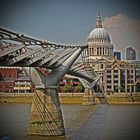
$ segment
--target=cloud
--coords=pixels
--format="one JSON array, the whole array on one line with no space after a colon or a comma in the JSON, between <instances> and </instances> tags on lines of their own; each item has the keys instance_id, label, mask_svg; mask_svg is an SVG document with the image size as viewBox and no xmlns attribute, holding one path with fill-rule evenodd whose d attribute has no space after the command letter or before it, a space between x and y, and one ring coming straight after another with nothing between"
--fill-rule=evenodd
<instances>
[{"instance_id":1,"label":"cloud","mask_svg":"<svg viewBox=\"0 0 140 140\"><path fill-rule=\"evenodd\" d=\"M140 20L131 19L125 15L120 13L114 16L105 18L103 22L104 28L107 29L110 34L112 41L115 47L115 50L122 51L123 57L124 60L125 58L125 50L128 46L132 46L133 47L137 50L137 58L140 60L140 28Z\"/></svg>"}]
</instances>

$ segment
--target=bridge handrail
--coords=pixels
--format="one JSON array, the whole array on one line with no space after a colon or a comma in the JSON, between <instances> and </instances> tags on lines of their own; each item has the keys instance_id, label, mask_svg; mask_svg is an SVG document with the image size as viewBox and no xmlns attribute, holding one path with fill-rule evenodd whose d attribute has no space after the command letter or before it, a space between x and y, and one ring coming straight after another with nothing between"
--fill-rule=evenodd
<instances>
[{"instance_id":1,"label":"bridge handrail","mask_svg":"<svg viewBox=\"0 0 140 140\"><path fill-rule=\"evenodd\" d=\"M7 39L12 40L19 42L21 42L25 45L27 46L30 45L40 45L44 48L46 48L47 45L47 48L50 44L51 47L66 48L76 48L78 47L87 48L87 44L83 45L72 45L60 44L52 42L50 42L47 40L43 40L32 37L29 36L22 33L18 33L14 31L9 30L4 28L0 28L0 40L6 39L7 41ZM9 38L4 38L4 36L6 36Z\"/></svg>"}]
</instances>

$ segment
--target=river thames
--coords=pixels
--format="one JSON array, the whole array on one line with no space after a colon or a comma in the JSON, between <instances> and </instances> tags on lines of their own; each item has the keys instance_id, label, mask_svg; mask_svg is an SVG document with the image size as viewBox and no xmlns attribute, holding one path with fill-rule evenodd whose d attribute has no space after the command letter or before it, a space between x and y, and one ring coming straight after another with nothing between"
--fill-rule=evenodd
<instances>
[{"instance_id":1,"label":"river thames","mask_svg":"<svg viewBox=\"0 0 140 140\"><path fill-rule=\"evenodd\" d=\"M93 106L71 105L62 105L62 109L64 118L66 131L66 136L56 137L26 136L26 133L28 125L28 119L30 111L31 105L29 104L0 104L0 140L68 140L66 139L73 140L139 140L140 138L140 105L110 105L104 104Z\"/></svg>"}]
</instances>

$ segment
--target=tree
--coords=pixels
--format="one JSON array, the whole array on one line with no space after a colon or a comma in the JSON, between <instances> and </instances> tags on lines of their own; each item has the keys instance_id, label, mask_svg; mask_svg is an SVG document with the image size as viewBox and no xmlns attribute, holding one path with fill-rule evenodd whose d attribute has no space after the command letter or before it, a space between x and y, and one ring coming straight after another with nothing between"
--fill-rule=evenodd
<instances>
[{"instance_id":1,"label":"tree","mask_svg":"<svg viewBox=\"0 0 140 140\"><path fill-rule=\"evenodd\" d=\"M65 92L72 92L73 88L73 86L69 84L66 84L65 87Z\"/></svg>"},{"instance_id":2,"label":"tree","mask_svg":"<svg viewBox=\"0 0 140 140\"><path fill-rule=\"evenodd\" d=\"M77 92L83 92L84 90L84 88L82 84L78 84L76 88Z\"/></svg>"}]
</instances>

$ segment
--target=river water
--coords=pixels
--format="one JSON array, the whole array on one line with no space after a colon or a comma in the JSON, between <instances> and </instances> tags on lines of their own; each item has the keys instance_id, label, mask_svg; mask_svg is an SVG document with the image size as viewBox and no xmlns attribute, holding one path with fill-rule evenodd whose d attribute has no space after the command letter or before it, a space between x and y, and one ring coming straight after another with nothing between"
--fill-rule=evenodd
<instances>
[{"instance_id":1,"label":"river water","mask_svg":"<svg viewBox=\"0 0 140 140\"><path fill-rule=\"evenodd\" d=\"M70 105L62 105L62 109L65 123L66 132L66 136L58 137L46 137L36 136L38 137L32 136L26 136L26 132L28 124L28 119L31 106L30 104L0 104L0 140L68 140L66 139L73 140L140 140L140 105L108 105L104 104L95 106Z\"/></svg>"}]
</instances>

